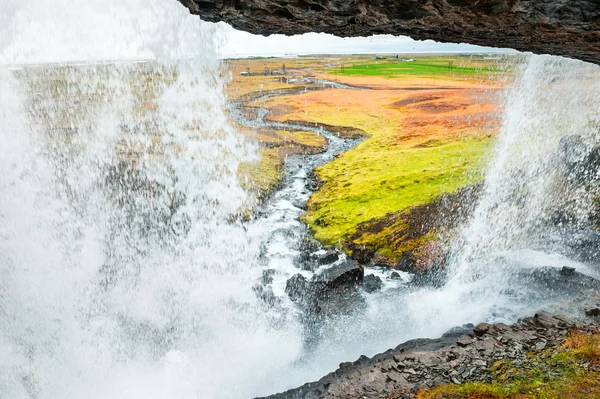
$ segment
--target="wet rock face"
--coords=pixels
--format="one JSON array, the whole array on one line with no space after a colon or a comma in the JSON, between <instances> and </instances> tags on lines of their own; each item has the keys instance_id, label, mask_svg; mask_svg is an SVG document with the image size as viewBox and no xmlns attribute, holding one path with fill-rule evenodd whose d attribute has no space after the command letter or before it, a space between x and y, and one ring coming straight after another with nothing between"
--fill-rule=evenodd
<instances>
[{"instance_id":1,"label":"wet rock face","mask_svg":"<svg viewBox=\"0 0 600 399\"><path fill-rule=\"evenodd\" d=\"M499 360L509 360L522 365L530 355L561 346L569 330L576 327L583 331L596 331L598 327L595 323L582 326L564 317L541 312L532 317L526 318L514 325L481 323L476 326L465 326L454 329L438 339L424 339L409 341L372 358L363 356L354 362L347 362L340 364L340 368L319 380L285 392L270 396L273 399L296 398L369 398L392 397L387 395L393 392L395 397L414 398L419 389L446 383L458 384L469 381L490 381L492 377L489 367Z\"/></svg>"},{"instance_id":2,"label":"wet rock face","mask_svg":"<svg viewBox=\"0 0 600 399\"><path fill-rule=\"evenodd\" d=\"M585 144L580 136L574 135L562 137L559 144L559 155L563 164L563 174L566 181L571 183L582 184L600 180L600 146L596 146L590 147Z\"/></svg>"},{"instance_id":3,"label":"wet rock face","mask_svg":"<svg viewBox=\"0 0 600 399\"><path fill-rule=\"evenodd\" d=\"M285 291L287 295L305 311L309 323L314 323L323 317L338 313L350 312L362 303L363 299L359 293L361 287L369 292L375 291L381 287L381 281L377 282L369 279L365 286L363 282L365 277L363 267L350 260L333 266L319 274L315 274L310 280L299 274L294 275L287 281Z\"/></svg>"},{"instance_id":4,"label":"wet rock face","mask_svg":"<svg viewBox=\"0 0 600 399\"><path fill-rule=\"evenodd\" d=\"M191 13L199 15L203 20L213 22L224 21L238 29L257 34L298 34L308 32L324 32L346 37L379 34L407 35L419 40L430 39L443 42L461 42L565 56L600 64L600 2L593 0L401 0L393 1L375 0L179 0Z\"/></svg>"}]
</instances>

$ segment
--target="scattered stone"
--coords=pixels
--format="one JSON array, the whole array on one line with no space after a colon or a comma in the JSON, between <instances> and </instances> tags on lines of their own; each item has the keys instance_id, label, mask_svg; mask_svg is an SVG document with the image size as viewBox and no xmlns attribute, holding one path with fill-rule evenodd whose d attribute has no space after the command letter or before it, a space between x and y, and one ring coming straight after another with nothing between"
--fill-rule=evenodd
<instances>
[{"instance_id":1,"label":"scattered stone","mask_svg":"<svg viewBox=\"0 0 600 399\"><path fill-rule=\"evenodd\" d=\"M368 293L372 293L381 289L383 284L381 279L377 276L373 275L368 275L364 277L362 285L363 289Z\"/></svg>"},{"instance_id":2,"label":"scattered stone","mask_svg":"<svg viewBox=\"0 0 600 399\"><path fill-rule=\"evenodd\" d=\"M406 272L413 271L414 271L417 263L417 259L415 255L410 251L404 251L400 259L395 268L398 270Z\"/></svg>"},{"instance_id":3,"label":"scattered stone","mask_svg":"<svg viewBox=\"0 0 600 399\"><path fill-rule=\"evenodd\" d=\"M535 344L535 348L539 351L543 350L546 346L546 342L539 342Z\"/></svg>"},{"instance_id":4,"label":"scattered stone","mask_svg":"<svg viewBox=\"0 0 600 399\"><path fill-rule=\"evenodd\" d=\"M562 274L560 275L570 276L575 274L576 269L573 267L563 266L563 267L560 272Z\"/></svg>"},{"instance_id":5,"label":"scattered stone","mask_svg":"<svg viewBox=\"0 0 600 399\"><path fill-rule=\"evenodd\" d=\"M489 330L491 326L487 323L481 323L479 324L473 328L473 332L476 336L480 337L486 334Z\"/></svg>"},{"instance_id":6,"label":"scattered stone","mask_svg":"<svg viewBox=\"0 0 600 399\"><path fill-rule=\"evenodd\" d=\"M585 312L586 316L591 317L600 317L600 308L592 308L594 309L590 309L586 311Z\"/></svg>"},{"instance_id":7,"label":"scattered stone","mask_svg":"<svg viewBox=\"0 0 600 399\"><path fill-rule=\"evenodd\" d=\"M375 251L366 247L362 245L352 245L352 258L361 264L365 264L369 262L375 255Z\"/></svg>"},{"instance_id":8,"label":"scattered stone","mask_svg":"<svg viewBox=\"0 0 600 399\"><path fill-rule=\"evenodd\" d=\"M473 339L467 335L462 335L457 341L457 345L460 347L465 347L473 343Z\"/></svg>"},{"instance_id":9,"label":"scattered stone","mask_svg":"<svg viewBox=\"0 0 600 399\"><path fill-rule=\"evenodd\" d=\"M530 352L557 349L563 344L565 335L574 328L587 328L570 321L567 318L539 311L535 316L526 318L511 326L502 323L494 324L481 323L474 327L470 326L468 333L456 338L443 337L436 340L421 339L409 341L372 358L361 356L357 361L342 363L339 369L317 381L283 393L271 396L272 399L365 397L370 398L385 397L392 392L402 392L402 398L415 398L419 389L447 383L461 384L465 382L490 381L492 377L491 371L486 367L498 361L509 359L518 367L526 365ZM595 332L599 326L590 326Z\"/></svg>"},{"instance_id":10,"label":"scattered stone","mask_svg":"<svg viewBox=\"0 0 600 399\"><path fill-rule=\"evenodd\" d=\"M395 271L391 273L390 276L391 279L401 279L401 275L397 272L396 273Z\"/></svg>"}]
</instances>

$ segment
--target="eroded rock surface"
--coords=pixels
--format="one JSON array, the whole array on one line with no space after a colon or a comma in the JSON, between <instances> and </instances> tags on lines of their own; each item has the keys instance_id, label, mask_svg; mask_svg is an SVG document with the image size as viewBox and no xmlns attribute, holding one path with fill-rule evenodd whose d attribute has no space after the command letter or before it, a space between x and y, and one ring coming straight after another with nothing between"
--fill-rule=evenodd
<instances>
[{"instance_id":1,"label":"eroded rock surface","mask_svg":"<svg viewBox=\"0 0 600 399\"><path fill-rule=\"evenodd\" d=\"M178 0L193 13L210 22L224 21L238 29L258 34L298 34L308 32L324 32L346 37L380 34L407 35L419 40L430 39L442 42L465 42L481 45L512 48L523 51L560 55L600 64L600 3L596 0L401 0L393 1L375 0Z\"/></svg>"},{"instance_id":2,"label":"eroded rock surface","mask_svg":"<svg viewBox=\"0 0 600 399\"><path fill-rule=\"evenodd\" d=\"M339 264L336 264L309 279L300 274L294 275L287 281L285 291L292 301L296 302L303 310L310 323L326 316L338 313L346 313L351 311L364 301L358 290L363 286L364 274L364 268L351 260L347 260ZM375 281L368 281L367 289L374 291L380 288L381 280L378 287Z\"/></svg>"},{"instance_id":3,"label":"eroded rock surface","mask_svg":"<svg viewBox=\"0 0 600 399\"><path fill-rule=\"evenodd\" d=\"M525 362L530 354L560 346L571 329L576 328L583 331L599 328L593 321L585 325L580 325L564 317L539 311L535 316L526 318L513 325L481 323L474 327L472 325L454 329L440 338L433 340L429 339L413 340L371 358L363 357L354 362L342 363L339 369L317 381L283 393L269 396L270 399L309 398L369 398L384 397L392 391L396 397L413 398L420 389L447 383L462 383L468 381L489 381L493 378L488 368L498 360L509 360L517 364Z\"/></svg>"}]
</instances>

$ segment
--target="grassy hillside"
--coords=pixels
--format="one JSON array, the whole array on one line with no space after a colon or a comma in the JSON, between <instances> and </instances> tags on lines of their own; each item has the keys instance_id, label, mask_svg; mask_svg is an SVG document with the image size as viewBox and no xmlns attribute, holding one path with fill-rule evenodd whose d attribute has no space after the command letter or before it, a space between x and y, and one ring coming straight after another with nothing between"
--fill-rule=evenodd
<instances>
[{"instance_id":1,"label":"grassy hillside","mask_svg":"<svg viewBox=\"0 0 600 399\"><path fill-rule=\"evenodd\" d=\"M435 58L431 64L414 65L422 74L388 75L390 63L378 64L373 59L367 68L364 62L344 71L352 71L350 76L335 75L328 78L374 90L335 89L262 100L254 104L272 109L269 119L280 121L296 120L363 129L369 137L357 147L316 170L323 184L321 189L310 198L308 213L303 217L318 240L330 245L351 248L353 244L364 245L377 251L391 262L395 262L405 250L412 249L435 237L435 231L416 239L389 239L393 234L407 228L408 221L401 218L389 218L391 224L385 222L386 215L428 203L442 194L455 192L460 188L480 180L486 154L491 145L498 125L496 99L501 83L479 75L459 76L454 72L447 76L440 68L439 59ZM379 230L361 231L358 225L379 220ZM461 67L472 72L482 69L481 65ZM377 74L357 76L368 70Z\"/></svg>"},{"instance_id":2,"label":"grassy hillside","mask_svg":"<svg viewBox=\"0 0 600 399\"><path fill-rule=\"evenodd\" d=\"M437 237L439 231L423 229L416 236L405 211L420 205L429 204L441 195L455 192L480 180L486 154L493 142L498 123L497 95L503 84L498 73L499 60L480 57L420 57L414 61L405 62L368 56L341 56L287 60L252 60L236 61L236 71L253 71L285 64L297 77L312 76L348 84L359 89L332 89L275 97L249 102L248 106L261 106L269 109L268 119L275 121L298 121L336 126L343 130L361 130L368 136L361 144L315 171L323 186L309 201L307 214L303 218L319 241L350 250L356 244L374 249L390 264L396 262L404 251L418 249ZM273 77L235 77L230 93L240 96L252 92L251 87L281 89L282 82ZM281 167L268 148L264 159L255 169L266 184L275 184L278 175L274 168ZM258 138L268 147L270 138L259 132ZM276 136L293 140L296 133Z\"/></svg>"}]
</instances>

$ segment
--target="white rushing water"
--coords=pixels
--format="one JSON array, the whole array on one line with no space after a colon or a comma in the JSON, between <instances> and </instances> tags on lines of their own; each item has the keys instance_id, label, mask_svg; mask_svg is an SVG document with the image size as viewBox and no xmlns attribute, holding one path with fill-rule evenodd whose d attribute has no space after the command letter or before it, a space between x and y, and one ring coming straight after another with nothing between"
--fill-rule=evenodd
<instances>
[{"instance_id":1,"label":"white rushing water","mask_svg":"<svg viewBox=\"0 0 600 399\"><path fill-rule=\"evenodd\" d=\"M581 259L571 240L579 234L577 228L585 226L597 191L584 184L568 184L565 180L565 143L578 136L576 142L590 149L600 141L597 117L600 113L600 71L597 66L550 56L527 56L514 70L515 77L503 94L503 118L498 140L490 160L481 195L472 215L462 228L454 244L447 268L447 279L442 286L420 288L403 285L397 290L388 290L368 296L368 307L366 311L340 318L324 328L324 339L303 358L304 362L297 367L301 370L320 369L322 374L335 368L341 359L357 359L361 354L372 355L412 338L423 337L437 337L454 326L482 322L513 322L540 309L557 309L573 300L573 293L541 278L536 272L543 267L575 267L579 272L598 277L600 273L600 265L596 259ZM574 219L569 230L552 220L558 212L568 213ZM588 231L596 239L587 244L589 249L598 251L598 233ZM587 173L600 173L592 169Z\"/></svg>"},{"instance_id":2,"label":"white rushing water","mask_svg":"<svg viewBox=\"0 0 600 399\"><path fill-rule=\"evenodd\" d=\"M305 349L303 331L294 312L264 305L254 290L265 268L275 268L279 296L286 278L297 271L291 260L298 253L286 229L302 233L305 229L296 219L306 195L307 169L290 159L289 184L264 207L268 215L246 224L239 216L253 200L238 182L238 164L258 159L258 148L228 125L221 66L217 59L219 28L202 23L175 1L96 1L36 0L28 2L9 1L0 20L7 28L1 36L0 111L0 398L244 398L279 391L318 377L336 368L339 362L377 353L411 338L439 335L454 325L485 320L511 320L547 304L550 298L517 274L528 267L571 265L593 275L595 268L570 257L544 224L557 208L567 209L583 221L592 197L583 190L571 190L560 184L560 138L578 133L585 144L598 143L598 68L551 57L528 57L505 96L503 125L478 206L457 242L447 283L439 288L411 288L401 283L367 297L367 308L323 325L322 340ZM98 60L147 58L156 61L89 63ZM40 65L47 62L80 61L77 65Z\"/></svg>"},{"instance_id":3,"label":"white rushing water","mask_svg":"<svg viewBox=\"0 0 600 399\"><path fill-rule=\"evenodd\" d=\"M300 335L292 323L273 325L253 294L260 236L250 237L236 216L250 200L237 179L238 164L256 159L256 146L231 128L226 117L220 65L217 59L218 28L204 24L177 3L158 1L97 2L35 1L6 8L9 29L3 32L2 60L15 64L36 63L23 69L7 67L0 72L0 116L0 398L158 398L243 397L254 394L274 372L294 360L301 346ZM157 62L89 64L88 60L154 57ZM84 61L71 66L41 65L40 61Z\"/></svg>"}]
</instances>

